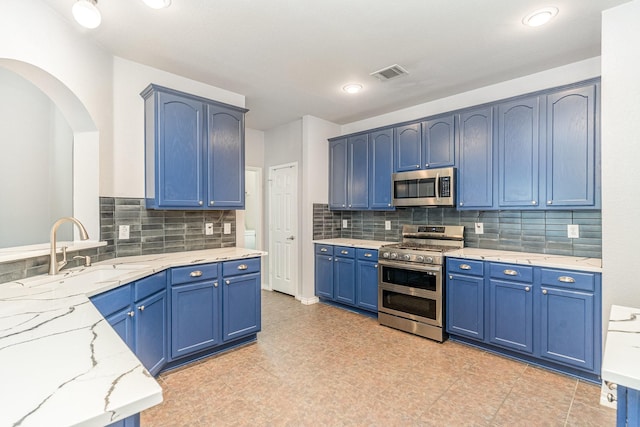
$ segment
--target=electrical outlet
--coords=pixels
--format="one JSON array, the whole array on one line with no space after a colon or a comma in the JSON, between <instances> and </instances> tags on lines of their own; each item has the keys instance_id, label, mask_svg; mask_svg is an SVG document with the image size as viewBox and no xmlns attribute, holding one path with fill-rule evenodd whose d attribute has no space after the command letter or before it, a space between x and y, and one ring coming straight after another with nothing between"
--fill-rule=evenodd
<instances>
[{"instance_id":1,"label":"electrical outlet","mask_svg":"<svg viewBox=\"0 0 640 427\"><path fill-rule=\"evenodd\" d=\"M568 238L579 238L579 225L575 224L568 224L567 227L567 234Z\"/></svg>"},{"instance_id":2,"label":"electrical outlet","mask_svg":"<svg viewBox=\"0 0 640 427\"><path fill-rule=\"evenodd\" d=\"M213 235L213 223L205 223L205 235Z\"/></svg>"},{"instance_id":3,"label":"electrical outlet","mask_svg":"<svg viewBox=\"0 0 640 427\"><path fill-rule=\"evenodd\" d=\"M475 234L480 235L484 233L484 230L483 223L479 222L481 223L475 223Z\"/></svg>"},{"instance_id":4,"label":"electrical outlet","mask_svg":"<svg viewBox=\"0 0 640 427\"><path fill-rule=\"evenodd\" d=\"M231 223L224 223L223 226L223 234L231 234Z\"/></svg>"},{"instance_id":5,"label":"electrical outlet","mask_svg":"<svg viewBox=\"0 0 640 427\"><path fill-rule=\"evenodd\" d=\"M348 228L348 221L347 219L343 219L342 222L342 228Z\"/></svg>"},{"instance_id":6,"label":"electrical outlet","mask_svg":"<svg viewBox=\"0 0 640 427\"><path fill-rule=\"evenodd\" d=\"M120 240L126 240L130 238L130 226L128 225L120 225L119 228L119 234L118 236Z\"/></svg>"},{"instance_id":7,"label":"electrical outlet","mask_svg":"<svg viewBox=\"0 0 640 427\"><path fill-rule=\"evenodd\" d=\"M391 230L391 221L387 220L385 220L385 230Z\"/></svg>"}]
</instances>

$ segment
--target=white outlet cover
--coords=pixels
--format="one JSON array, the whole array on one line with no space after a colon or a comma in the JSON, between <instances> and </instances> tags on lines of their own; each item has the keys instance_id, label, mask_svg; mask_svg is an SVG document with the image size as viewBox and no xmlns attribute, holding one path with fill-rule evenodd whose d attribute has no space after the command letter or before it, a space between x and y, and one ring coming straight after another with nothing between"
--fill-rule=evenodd
<instances>
[{"instance_id":1,"label":"white outlet cover","mask_svg":"<svg viewBox=\"0 0 640 427\"><path fill-rule=\"evenodd\" d=\"M223 234L231 234L231 223L224 223L223 228Z\"/></svg>"},{"instance_id":2,"label":"white outlet cover","mask_svg":"<svg viewBox=\"0 0 640 427\"><path fill-rule=\"evenodd\" d=\"M385 220L385 230L391 230L391 221L387 220Z\"/></svg>"},{"instance_id":3,"label":"white outlet cover","mask_svg":"<svg viewBox=\"0 0 640 427\"><path fill-rule=\"evenodd\" d=\"M213 235L213 223L205 223L205 235Z\"/></svg>"},{"instance_id":4,"label":"white outlet cover","mask_svg":"<svg viewBox=\"0 0 640 427\"><path fill-rule=\"evenodd\" d=\"M348 220L344 219L342 221L342 228L348 228Z\"/></svg>"},{"instance_id":5,"label":"white outlet cover","mask_svg":"<svg viewBox=\"0 0 640 427\"><path fill-rule=\"evenodd\" d=\"M567 234L568 238L579 238L579 225L577 224L568 224L567 227Z\"/></svg>"},{"instance_id":6,"label":"white outlet cover","mask_svg":"<svg viewBox=\"0 0 640 427\"><path fill-rule=\"evenodd\" d=\"M476 234L480 235L484 233L483 223L479 222L480 223L475 223L475 234Z\"/></svg>"},{"instance_id":7,"label":"white outlet cover","mask_svg":"<svg viewBox=\"0 0 640 427\"><path fill-rule=\"evenodd\" d=\"M129 239L130 235L130 226L128 225L120 225L119 228L119 234L118 236L120 240L125 240Z\"/></svg>"}]
</instances>

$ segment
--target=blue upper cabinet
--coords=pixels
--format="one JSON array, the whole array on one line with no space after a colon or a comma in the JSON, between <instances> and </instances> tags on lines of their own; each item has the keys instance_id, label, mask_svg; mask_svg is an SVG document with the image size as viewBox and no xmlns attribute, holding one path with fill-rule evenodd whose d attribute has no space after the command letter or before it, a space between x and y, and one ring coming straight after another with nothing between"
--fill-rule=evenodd
<instances>
[{"instance_id":1,"label":"blue upper cabinet","mask_svg":"<svg viewBox=\"0 0 640 427\"><path fill-rule=\"evenodd\" d=\"M145 101L145 181L146 207L152 209L231 209L244 207L244 115L248 110L180 92L151 84L141 94Z\"/></svg>"},{"instance_id":2,"label":"blue upper cabinet","mask_svg":"<svg viewBox=\"0 0 640 427\"><path fill-rule=\"evenodd\" d=\"M458 209L468 209L489 208L493 207L493 110L491 106L460 113L459 120L460 128L459 143L458 177Z\"/></svg>"},{"instance_id":3,"label":"blue upper cabinet","mask_svg":"<svg viewBox=\"0 0 640 427\"><path fill-rule=\"evenodd\" d=\"M370 153L369 188L370 205L371 209L380 210L387 210L394 209L392 205L392 185L391 178L393 171L393 128L373 132L369 134Z\"/></svg>"},{"instance_id":4,"label":"blue upper cabinet","mask_svg":"<svg viewBox=\"0 0 640 427\"><path fill-rule=\"evenodd\" d=\"M592 84L587 86L565 90L546 96L546 202L547 208L558 207L599 207L599 170L595 170L598 163L596 141L596 100L597 84Z\"/></svg>"},{"instance_id":5,"label":"blue upper cabinet","mask_svg":"<svg viewBox=\"0 0 640 427\"><path fill-rule=\"evenodd\" d=\"M207 105L208 137L208 169L207 182L209 207L212 208L217 206L243 208L245 195L244 186L244 113L219 106Z\"/></svg>"},{"instance_id":6,"label":"blue upper cabinet","mask_svg":"<svg viewBox=\"0 0 640 427\"><path fill-rule=\"evenodd\" d=\"M339 139L330 142L329 163L329 205L330 209L347 209L347 167L348 163L347 156L347 139Z\"/></svg>"},{"instance_id":7,"label":"blue upper cabinet","mask_svg":"<svg viewBox=\"0 0 640 427\"><path fill-rule=\"evenodd\" d=\"M408 124L410 125L400 126L395 128L395 138L394 142L395 150L395 166L394 170L397 172L405 171L409 171L421 169L422 161L422 127L421 123Z\"/></svg>"},{"instance_id":8,"label":"blue upper cabinet","mask_svg":"<svg viewBox=\"0 0 640 427\"><path fill-rule=\"evenodd\" d=\"M348 206L349 209L367 209L369 205L369 148L367 135L359 135L357 136L348 138L347 142L348 164L347 186Z\"/></svg>"},{"instance_id":9,"label":"blue upper cabinet","mask_svg":"<svg viewBox=\"0 0 640 427\"><path fill-rule=\"evenodd\" d=\"M446 116L427 121L422 123L422 132L423 130L422 142L423 146L422 151L423 154L422 159L421 168L431 168L450 167L455 165L455 125L454 114Z\"/></svg>"},{"instance_id":10,"label":"blue upper cabinet","mask_svg":"<svg viewBox=\"0 0 640 427\"><path fill-rule=\"evenodd\" d=\"M522 208L539 207L539 158L540 144L539 131L540 125L539 114L539 96L534 96L518 100L499 104L497 109L498 131L498 163L497 167L498 179L498 207L503 208L515 207Z\"/></svg>"}]
</instances>

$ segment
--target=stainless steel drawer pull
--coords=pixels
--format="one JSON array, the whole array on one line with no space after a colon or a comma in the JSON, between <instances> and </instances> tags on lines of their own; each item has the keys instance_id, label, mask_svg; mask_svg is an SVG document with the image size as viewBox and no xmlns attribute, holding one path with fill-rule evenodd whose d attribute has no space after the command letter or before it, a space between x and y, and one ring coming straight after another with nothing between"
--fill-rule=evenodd
<instances>
[{"instance_id":1,"label":"stainless steel drawer pull","mask_svg":"<svg viewBox=\"0 0 640 427\"><path fill-rule=\"evenodd\" d=\"M346 250L341 250L341 254L347 254L350 253Z\"/></svg>"},{"instance_id":2,"label":"stainless steel drawer pull","mask_svg":"<svg viewBox=\"0 0 640 427\"><path fill-rule=\"evenodd\" d=\"M470 270L471 268L472 267L467 264L461 264L459 267L460 269L465 270Z\"/></svg>"},{"instance_id":3,"label":"stainless steel drawer pull","mask_svg":"<svg viewBox=\"0 0 640 427\"><path fill-rule=\"evenodd\" d=\"M198 270L194 271L193 270L190 274L191 277L199 277L203 275L202 271Z\"/></svg>"},{"instance_id":4,"label":"stainless steel drawer pull","mask_svg":"<svg viewBox=\"0 0 640 427\"><path fill-rule=\"evenodd\" d=\"M573 277L567 276L560 276L558 279L558 281L565 283L575 283L575 279Z\"/></svg>"},{"instance_id":5,"label":"stainless steel drawer pull","mask_svg":"<svg viewBox=\"0 0 640 427\"><path fill-rule=\"evenodd\" d=\"M364 256L367 257L372 257L372 254L370 253L365 253Z\"/></svg>"},{"instance_id":6,"label":"stainless steel drawer pull","mask_svg":"<svg viewBox=\"0 0 640 427\"><path fill-rule=\"evenodd\" d=\"M329 250L326 248L321 248L320 251L322 252L326 252Z\"/></svg>"},{"instance_id":7,"label":"stainless steel drawer pull","mask_svg":"<svg viewBox=\"0 0 640 427\"><path fill-rule=\"evenodd\" d=\"M245 264L241 264L236 268L239 270L247 270L248 268L249 267Z\"/></svg>"},{"instance_id":8,"label":"stainless steel drawer pull","mask_svg":"<svg viewBox=\"0 0 640 427\"><path fill-rule=\"evenodd\" d=\"M506 275L513 276L517 276L518 274L518 272L514 270L508 269L506 269L502 272Z\"/></svg>"}]
</instances>

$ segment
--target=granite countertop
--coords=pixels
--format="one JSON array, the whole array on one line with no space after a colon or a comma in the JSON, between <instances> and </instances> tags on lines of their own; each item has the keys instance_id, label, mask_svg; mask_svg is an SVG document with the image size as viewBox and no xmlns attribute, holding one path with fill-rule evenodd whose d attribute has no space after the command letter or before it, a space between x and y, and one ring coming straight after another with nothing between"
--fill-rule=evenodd
<instances>
[{"instance_id":1,"label":"granite countertop","mask_svg":"<svg viewBox=\"0 0 640 427\"><path fill-rule=\"evenodd\" d=\"M610 314L601 375L603 379L632 389L640 390L640 308L635 308L612 305Z\"/></svg>"},{"instance_id":2,"label":"granite countertop","mask_svg":"<svg viewBox=\"0 0 640 427\"><path fill-rule=\"evenodd\" d=\"M602 272L602 261L598 258L592 258L568 256L544 254L509 251L474 248L464 248L446 252L445 257L452 257L490 261L546 267L569 269L600 273Z\"/></svg>"},{"instance_id":3,"label":"granite countertop","mask_svg":"<svg viewBox=\"0 0 640 427\"><path fill-rule=\"evenodd\" d=\"M333 238L335 239L330 239L314 240L313 243L339 246L343 246L359 248L377 250L382 246L392 244L397 242L384 241L368 240L346 238Z\"/></svg>"},{"instance_id":4,"label":"granite countertop","mask_svg":"<svg viewBox=\"0 0 640 427\"><path fill-rule=\"evenodd\" d=\"M0 284L0 403L0 425L29 426L56 425L71 425L102 426L129 416L162 402L162 389L132 352L90 302L90 297L171 267L264 256L265 252L234 247L199 251L118 258L98 263L93 266L64 270L56 276L38 276L22 280Z\"/></svg>"}]
</instances>

